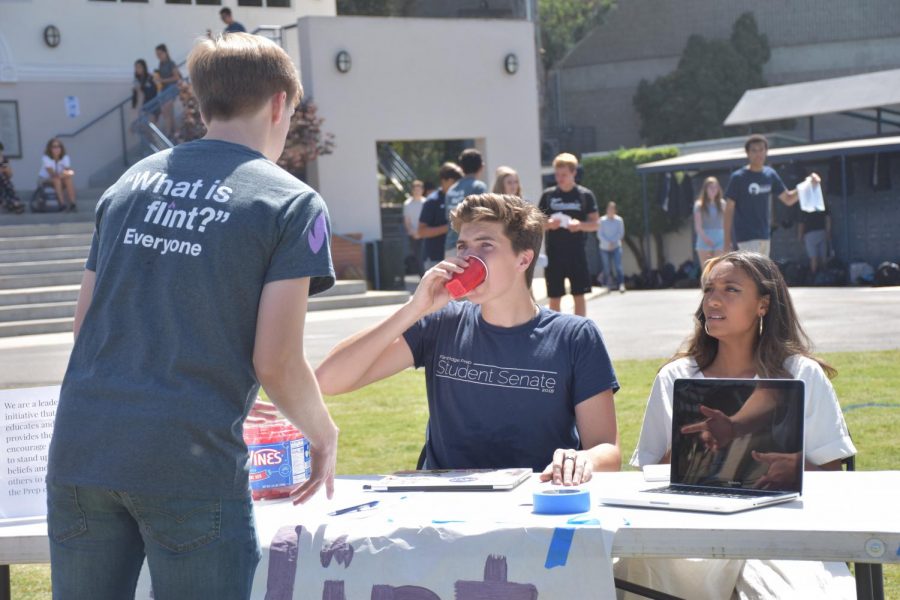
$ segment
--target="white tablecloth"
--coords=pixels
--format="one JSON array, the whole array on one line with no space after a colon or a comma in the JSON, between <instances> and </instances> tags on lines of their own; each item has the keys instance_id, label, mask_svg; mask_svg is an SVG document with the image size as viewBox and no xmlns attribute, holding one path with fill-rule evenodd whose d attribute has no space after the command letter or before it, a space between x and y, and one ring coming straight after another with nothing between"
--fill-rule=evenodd
<instances>
[{"instance_id":1,"label":"white tablecloth","mask_svg":"<svg viewBox=\"0 0 900 600\"><path fill-rule=\"evenodd\" d=\"M559 598L609 598L614 596L609 547L621 519L602 520L597 509L578 515L535 515L532 511L532 490L539 485L534 479L509 492L375 492L361 490L363 481L341 480L331 503L319 494L308 506L296 507L287 501L261 502L255 505L257 531L264 552L253 584L253 599L280 600L311 598L334 600L352 599L457 600ZM370 510L334 516L326 514L336 509L355 505L375 499L380 505ZM145 565L136 598L150 598L148 573Z\"/></svg>"}]
</instances>

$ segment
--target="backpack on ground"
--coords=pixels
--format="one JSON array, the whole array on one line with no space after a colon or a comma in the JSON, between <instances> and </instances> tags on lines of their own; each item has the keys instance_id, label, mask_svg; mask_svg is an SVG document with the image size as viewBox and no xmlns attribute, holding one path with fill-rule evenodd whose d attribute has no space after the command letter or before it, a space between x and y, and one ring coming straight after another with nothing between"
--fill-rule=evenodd
<instances>
[{"instance_id":1,"label":"backpack on ground","mask_svg":"<svg viewBox=\"0 0 900 600\"><path fill-rule=\"evenodd\" d=\"M29 206L32 213L58 212L63 208L55 190L52 186L39 182L38 186L34 192L30 201Z\"/></svg>"},{"instance_id":2,"label":"backpack on ground","mask_svg":"<svg viewBox=\"0 0 900 600\"><path fill-rule=\"evenodd\" d=\"M880 264L876 270L874 280L874 286L896 286L900 285L900 267L896 262L885 261Z\"/></svg>"}]
</instances>

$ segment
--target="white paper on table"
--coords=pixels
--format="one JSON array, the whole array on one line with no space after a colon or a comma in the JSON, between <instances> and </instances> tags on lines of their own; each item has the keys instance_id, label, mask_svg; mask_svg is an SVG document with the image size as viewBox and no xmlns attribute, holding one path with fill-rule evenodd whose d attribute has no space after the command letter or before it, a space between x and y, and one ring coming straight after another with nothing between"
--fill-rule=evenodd
<instances>
[{"instance_id":1,"label":"white paper on table","mask_svg":"<svg viewBox=\"0 0 900 600\"><path fill-rule=\"evenodd\" d=\"M821 183L815 185L810 178L806 178L804 181L797 185L796 190L798 194L799 202L801 210L808 213L825 211L824 201Z\"/></svg>"},{"instance_id":2,"label":"white paper on table","mask_svg":"<svg viewBox=\"0 0 900 600\"><path fill-rule=\"evenodd\" d=\"M560 222L560 227L564 228L568 228L571 221L571 217L561 212L551 214L551 218L555 219Z\"/></svg>"},{"instance_id":3,"label":"white paper on table","mask_svg":"<svg viewBox=\"0 0 900 600\"><path fill-rule=\"evenodd\" d=\"M4 431L2 456L5 468L0 475L0 519L16 518L41 517L46 515L46 486L45 481L49 443L52 436L60 386L0 390L0 413Z\"/></svg>"}]
</instances>

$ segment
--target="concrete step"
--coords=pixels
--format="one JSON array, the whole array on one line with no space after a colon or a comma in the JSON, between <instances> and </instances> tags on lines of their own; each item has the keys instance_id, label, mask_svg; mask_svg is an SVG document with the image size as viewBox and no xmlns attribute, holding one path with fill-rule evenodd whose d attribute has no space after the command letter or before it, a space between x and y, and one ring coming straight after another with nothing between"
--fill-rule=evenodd
<instances>
[{"instance_id":1,"label":"concrete step","mask_svg":"<svg viewBox=\"0 0 900 600\"><path fill-rule=\"evenodd\" d=\"M95 210L92 202L90 206L86 203L78 202L78 212L62 212L32 213L26 207L26 212L20 214L0 213L0 226L17 226L37 224L79 224L88 223L93 225L95 217Z\"/></svg>"},{"instance_id":2,"label":"concrete step","mask_svg":"<svg viewBox=\"0 0 900 600\"><path fill-rule=\"evenodd\" d=\"M76 302L74 301L51 302L47 302L28 304L23 304L8 306L0 306L0 322L28 321L32 320L66 318L72 318L74 315Z\"/></svg>"},{"instance_id":3,"label":"concrete step","mask_svg":"<svg viewBox=\"0 0 900 600\"><path fill-rule=\"evenodd\" d=\"M328 297L314 297L310 299L308 310L312 311L317 310L329 310L375 306L405 303L408 299L410 295L407 291L368 291L363 294Z\"/></svg>"},{"instance_id":4,"label":"concrete step","mask_svg":"<svg viewBox=\"0 0 900 600\"><path fill-rule=\"evenodd\" d=\"M18 290L28 288L56 286L76 285L81 283L83 269L54 273L32 274L4 275L0 275L0 290Z\"/></svg>"},{"instance_id":5,"label":"concrete step","mask_svg":"<svg viewBox=\"0 0 900 600\"><path fill-rule=\"evenodd\" d=\"M7 337L42 334L72 332L73 326L73 318L57 318L10 322L0 322L0 337Z\"/></svg>"},{"instance_id":6,"label":"concrete step","mask_svg":"<svg viewBox=\"0 0 900 600\"><path fill-rule=\"evenodd\" d=\"M34 187L28 188L17 188L18 197L26 204L26 212L19 214L12 214L4 211L0 213L0 227L7 225L14 226L26 224L67 224L88 222L93 223L96 204L106 188L95 188L78 190L76 194L78 211L74 213L66 212L55 212L33 213L30 209L30 201L34 192Z\"/></svg>"},{"instance_id":7,"label":"concrete step","mask_svg":"<svg viewBox=\"0 0 900 600\"><path fill-rule=\"evenodd\" d=\"M50 333L70 332L72 330L75 301L68 302L46 302L28 305L0 306L0 337L6 337ZM403 303L409 298L409 292L366 292L360 294L314 297L309 300L309 311L328 310Z\"/></svg>"},{"instance_id":8,"label":"concrete step","mask_svg":"<svg viewBox=\"0 0 900 600\"><path fill-rule=\"evenodd\" d=\"M0 277L8 275L58 273L76 271L80 273L84 269L85 259L83 258L54 260L5 263L0 263Z\"/></svg>"},{"instance_id":9,"label":"concrete step","mask_svg":"<svg viewBox=\"0 0 900 600\"><path fill-rule=\"evenodd\" d=\"M70 259L87 259L90 250L90 246L77 246L73 247L41 248L34 248L14 250L4 250L0 251L0 264L4 264L26 262L39 262Z\"/></svg>"},{"instance_id":10,"label":"concrete step","mask_svg":"<svg viewBox=\"0 0 900 600\"><path fill-rule=\"evenodd\" d=\"M50 236L72 234L92 234L94 229L94 220L92 215L89 221L81 222L40 222L29 224L21 222L10 224L0 224L0 238L36 236ZM61 217L65 215L57 215Z\"/></svg>"},{"instance_id":11,"label":"concrete step","mask_svg":"<svg viewBox=\"0 0 900 600\"><path fill-rule=\"evenodd\" d=\"M64 285L60 286L37 287L18 289L12 289L0 290L0 307L7 306L41 304L61 302L71 302L77 300L80 285Z\"/></svg>"},{"instance_id":12,"label":"concrete step","mask_svg":"<svg viewBox=\"0 0 900 600\"><path fill-rule=\"evenodd\" d=\"M84 247L89 248L92 240L92 233L76 234L41 235L29 236L7 237L0 237L0 252L10 250L38 249L68 247ZM3 228L0 226L0 236L3 232Z\"/></svg>"},{"instance_id":13,"label":"concrete step","mask_svg":"<svg viewBox=\"0 0 900 600\"><path fill-rule=\"evenodd\" d=\"M367 290L367 282L364 280L338 280L333 287L328 290L313 297L313 299L320 298L360 294L364 294Z\"/></svg>"}]
</instances>

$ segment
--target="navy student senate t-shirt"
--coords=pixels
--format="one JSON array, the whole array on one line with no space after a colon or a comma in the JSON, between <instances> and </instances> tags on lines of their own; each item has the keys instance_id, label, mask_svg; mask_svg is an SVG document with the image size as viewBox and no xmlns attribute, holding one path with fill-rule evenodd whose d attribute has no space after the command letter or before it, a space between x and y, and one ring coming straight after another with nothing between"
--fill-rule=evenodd
<instances>
[{"instance_id":1,"label":"navy student senate t-shirt","mask_svg":"<svg viewBox=\"0 0 900 600\"><path fill-rule=\"evenodd\" d=\"M404 333L404 337L412 352L416 367L425 367L429 412L426 452L426 468L490 468L527 467L540 472L550 463L555 448L580 448L574 413L576 404L606 390L619 388L613 368L599 331L593 322L585 318L562 314L542 308L536 317L523 325L507 328L491 325L482 318L480 306L465 301L449 303L445 308L422 319Z\"/></svg>"},{"instance_id":2,"label":"navy student senate t-shirt","mask_svg":"<svg viewBox=\"0 0 900 600\"><path fill-rule=\"evenodd\" d=\"M86 268L97 273L93 297L73 349L61 391L49 459L49 481L163 495L239 497L248 493L247 449L242 439L242 425L259 389L252 362L260 293L265 284L279 280L310 277L310 293L322 292L335 282L329 247L329 222L325 204L317 193L251 148L221 141L199 139L156 154L134 165L102 195L96 210L96 228Z\"/></svg>"},{"instance_id":3,"label":"navy student senate t-shirt","mask_svg":"<svg viewBox=\"0 0 900 600\"><path fill-rule=\"evenodd\" d=\"M761 172L752 171L746 167L739 169L732 174L726 189L725 198L735 201L735 210L733 219L734 241L739 242L754 240L768 240L770 236L770 208L772 195L778 196L787 189L776 171L770 167L764 166Z\"/></svg>"}]
</instances>

